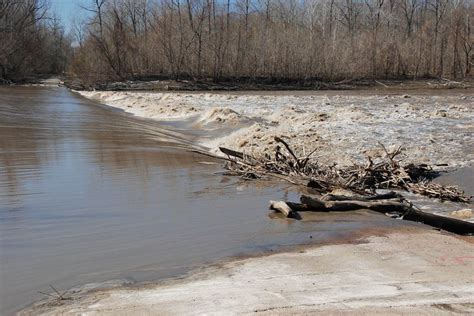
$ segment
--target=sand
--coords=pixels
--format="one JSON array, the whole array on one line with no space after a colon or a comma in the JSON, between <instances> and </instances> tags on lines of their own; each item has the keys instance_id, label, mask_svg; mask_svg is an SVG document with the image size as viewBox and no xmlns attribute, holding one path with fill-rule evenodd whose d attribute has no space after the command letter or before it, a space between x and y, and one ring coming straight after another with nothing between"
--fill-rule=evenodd
<instances>
[{"instance_id":1,"label":"sand","mask_svg":"<svg viewBox=\"0 0 474 316\"><path fill-rule=\"evenodd\" d=\"M277 315L300 314L389 314L414 313L424 315L459 313L474 313L474 243L450 235L433 231L411 228L407 231L360 238L346 243L313 247L302 250L234 261L218 267L211 267L194 273L183 279L156 285L139 288L125 288L77 294L60 306L51 301L38 303L29 309L22 311L20 315L179 315L202 314L210 315L261 314Z\"/></svg>"}]
</instances>

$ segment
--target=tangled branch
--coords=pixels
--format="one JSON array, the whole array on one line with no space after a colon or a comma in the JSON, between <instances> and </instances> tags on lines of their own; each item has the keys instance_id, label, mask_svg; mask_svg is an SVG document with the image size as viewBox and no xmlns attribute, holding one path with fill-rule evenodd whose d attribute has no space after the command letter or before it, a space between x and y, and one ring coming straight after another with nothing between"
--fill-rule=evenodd
<instances>
[{"instance_id":1,"label":"tangled branch","mask_svg":"<svg viewBox=\"0 0 474 316\"><path fill-rule=\"evenodd\" d=\"M464 192L453 186L444 186L430 181L440 174L432 166L425 164L402 164L401 154L404 150L401 146L392 151L388 150L384 145L380 144L385 154L380 157L367 157L368 162L364 165L357 164L347 167L339 167L335 164L331 165L322 165L311 159L314 150L308 155L299 157L287 142L280 137L274 137L275 141L280 144L275 147L275 153L266 153L261 157L255 157L244 153L221 147L220 151L227 155L227 161L226 168L234 174L240 175L247 179L254 179L269 176L282 178L294 184L306 185L320 193L326 193L336 189L344 189L363 194L373 194L376 189L395 189L407 191L438 199L459 202L470 202L471 197L465 195Z\"/></svg>"}]
</instances>

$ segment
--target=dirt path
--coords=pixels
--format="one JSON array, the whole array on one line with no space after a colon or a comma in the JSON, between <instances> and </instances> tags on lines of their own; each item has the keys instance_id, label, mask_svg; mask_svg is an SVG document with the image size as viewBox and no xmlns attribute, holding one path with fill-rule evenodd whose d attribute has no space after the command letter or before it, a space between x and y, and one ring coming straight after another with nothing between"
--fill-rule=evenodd
<instances>
[{"instance_id":1,"label":"dirt path","mask_svg":"<svg viewBox=\"0 0 474 316\"><path fill-rule=\"evenodd\" d=\"M235 261L219 267L209 268L178 281L146 288L118 289L87 294L58 307L40 303L33 309L22 311L21 315L39 314L44 315L74 314L93 315L134 315L245 314L257 312L265 314L344 313L358 314L375 313L411 313L430 314L443 312L450 313L474 313L474 244L472 238L461 239L448 234L411 228L403 232L392 233L382 236L362 238L355 242L309 248L303 251L277 254Z\"/></svg>"}]
</instances>

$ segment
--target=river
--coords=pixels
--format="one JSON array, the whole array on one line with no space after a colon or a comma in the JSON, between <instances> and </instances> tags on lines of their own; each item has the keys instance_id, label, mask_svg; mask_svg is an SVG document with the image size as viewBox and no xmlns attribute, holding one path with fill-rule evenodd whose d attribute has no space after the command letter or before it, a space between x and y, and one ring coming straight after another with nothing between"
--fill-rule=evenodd
<instances>
[{"instance_id":1,"label":"river","mask_svg":"<svg viewBox=\"0 0 474 316\"><path fill-rule=\"evenodd\" d=\"M0 314L7 315L44 296L38 292L51 292L50 284L61 290L88 283L112 280L135 282L157 280L177 276L202 265L232 256L271 250L283 246L328 240L374 224L369 221L336 220L322 223L288 222L268 219L268 200L284 199L295 195L283 184L264 183L257 185L222 175L220 164L204 156L190 153L195 137L192 132L141 119L85 99L64 88L54 87L0 87Z\"/></svg>"}]
</instances>

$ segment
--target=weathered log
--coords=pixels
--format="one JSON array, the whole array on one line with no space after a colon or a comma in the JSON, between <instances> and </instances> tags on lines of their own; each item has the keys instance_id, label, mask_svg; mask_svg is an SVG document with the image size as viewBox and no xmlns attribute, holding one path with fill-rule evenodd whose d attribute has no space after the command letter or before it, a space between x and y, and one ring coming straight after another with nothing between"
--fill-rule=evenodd
<instances>
[{"instance_id":1,"label":"weathered log","mask_svg":"<svg viewBox=\"0 0 474 316\"><path fill-rule=\"evenodd\" d=\"M290 202L286 202L286 203L293 211L298 212L309 212L313 209L311 207L305 204L299 203Z\"/></svg>"},{"instance_id":2,"label":"weathered log","mask_svg":"<svg viewBox=\"0 0 474 316\"><path fill-rule=\"evenodd\" d=\"M382 194L377 194L369 196L351 196L336 194L328 193L330 194L325 194L321 199L325 201L340 201L355 200L360 201L383 200L396 200L401 201L402 196L394 191L392 191Z\"/></svg>"},{"instance_id":3,"label":"weathered log","mask_svg":"<svg viewBox=\"0 0 474 316\"><path fill-rule=\"evenodd\" d=\"M314 211L320 211L324 212L335 211L351 211L361 209L368 209L379 212L384 213L395 212L404 213L406 206L402 203L398 201L385 200L379 201L367 201L355 200L333 201L325 201L315 196L302 195L300 199L302 203L312 207Z\"/></svg>"},{"instance_id":4,"label":"weathered log","mask_svg":"<svg viewBox=\"0 0 474 316\"><path fill-rule=\"evenodd\" d=\"M412 221L423 223L430 226L447 231L462 235L474 235L474 223L458 219L447 217L429 213L423 212L414 208L410 208L402 217L402 219Z\"/></svg>"},{"instance_id":5,"label":"weathered log","mask_svg":"<svg viewBox=\"0 0 474 316\"><path fill-rule=\"evenodd\" d=\"M301 218L297 212L310 212L353 211L361 209L367 209L385 214L390 213L395 213L402 219L422 223L433 227L439 229L462 235L474 235L474 223L448 217L423 212L404 202L390 200L370 201L351 200L341 201L325 201L315 196L301 195L301 203L297 203L278 201L271 201L273 208L287 215L287 217L298 219Z\"/></svg>"},{"instance_id":6,"label":"weathered log","mask_svg":"<svg viewBox=\"0 0 474 316\"><path fill-rule=\"evenodd\" d=\"M299 219L301 219L301 217L298 213L298 212L292 209L286 202L282 201L270 201L270 209L277 211L283 214L288 218Z\"/></svg>"},{"instance_id":7,"label":"weathered log","mask_svg":"<svg viewBox=\"0 0 474 316\"><path fill-rule=\"evenodd\" d=\"M378 194L366 197L367 200L385 200L394 199L398 199L402 198L402 195L398 193L393 191L389 191L389 192L382 194Z\"/></svg>"}]
</instances>

